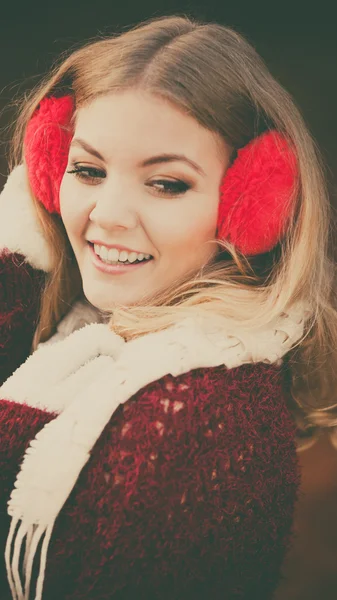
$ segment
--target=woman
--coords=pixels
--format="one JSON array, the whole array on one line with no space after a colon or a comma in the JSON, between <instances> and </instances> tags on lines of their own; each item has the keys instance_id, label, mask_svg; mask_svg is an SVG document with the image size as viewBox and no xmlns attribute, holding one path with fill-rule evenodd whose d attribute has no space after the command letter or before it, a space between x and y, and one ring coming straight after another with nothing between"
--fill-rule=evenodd
<instances>
[{"instance_id":1,"label":"woman","mask_svg":"<svg viewBox=\"0 0 337 600\"><path fill-rule=\"evenodd\" d=\"M183 17L167 17L144 23L121 35L91 43L69 55L23 103L14 139L14 167L1 197L1 349L0 538L5 555L0 582L2 598L95 599L270 598L278 582L283 559L291 540L291 525L299 482L295 423L303 428L328 423L333 400L337 321L331 298L333 267L327 252L329 214L320 167L310 135L286 91L274 80L252 47L237 33L220 25L198 23Z\"/></svg>"}]
</instances>

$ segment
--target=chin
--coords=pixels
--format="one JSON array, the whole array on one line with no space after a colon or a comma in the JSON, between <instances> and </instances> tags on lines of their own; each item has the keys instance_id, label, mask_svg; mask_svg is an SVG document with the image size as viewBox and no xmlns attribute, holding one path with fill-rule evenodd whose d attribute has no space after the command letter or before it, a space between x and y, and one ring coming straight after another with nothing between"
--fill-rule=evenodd
<instances>
[{"instance_id":1,"label":"chin","mask_svg":"<svg viewBox=\"0 0 337 600\"><path fill-rule=\"evenodd\" d=\"M112 311L122 305L124 306L128 306L133 303L129 302L128 298L124 297L116 298L117 297L112 298L107 295L102 293L98 288L99 286L96 284L94 289L83 286L83 291L86 298L90 304L99 310L104 311Z\"/></svg>"}]
</instances>

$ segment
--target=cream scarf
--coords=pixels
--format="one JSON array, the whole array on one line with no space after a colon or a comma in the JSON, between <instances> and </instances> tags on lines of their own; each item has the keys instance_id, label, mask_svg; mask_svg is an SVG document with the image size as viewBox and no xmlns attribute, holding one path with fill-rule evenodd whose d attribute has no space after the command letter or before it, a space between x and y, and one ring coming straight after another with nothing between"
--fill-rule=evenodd
<instances>
[{"instance_id":1,"label":"cream scarf","mask_svg":"<svg viewBox=\"0 0 337 600\"><path fill-rule=\"evenodd\" d=\"M148 334L128 342L111 331L106 323L90 323L65 336L66 327L76 329L81 312L81 305L76 305L77 317L64 322L52 343L42 344L7 380L0 388L0 397L59 414L55 419L43 427L27 449L8 503L8 513L12 518L5 553L7 572L13 600L29 600L33 561L39 541L43 539L35 600L41 600L48 548L55 520L73 488L82 469L89 459L91 449L118 406L126 401L143 387L167 374L178 376L195 368L215 367L223 364L229 369L247 363L261 362L282 364L282 358L301 337L308 312L303 304L299 304L267 326L251 332L232 330L229 323L225 330L216 317L188 318L163 331ZM26 535L26 547L22 580L19 570L20 551ZM95 320L91 309L84 319ZM88 311L88 305L82 305L82 311Z\"/></svg>"}]
</instances>

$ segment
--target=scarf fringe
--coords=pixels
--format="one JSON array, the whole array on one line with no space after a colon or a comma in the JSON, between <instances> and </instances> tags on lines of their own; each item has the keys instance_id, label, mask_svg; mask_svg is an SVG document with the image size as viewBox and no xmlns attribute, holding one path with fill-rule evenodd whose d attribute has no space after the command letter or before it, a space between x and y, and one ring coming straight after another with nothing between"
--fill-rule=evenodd
<instances>
[{"instance_id":1,"label":"scarf fringe","mask_svg":"<svg viewBox=\"0 0 337 600\"><path fill-rule=\"evenodd\" d=\"M36 585L35 600L42 600L42 594L45 575L48 549L54 525L54 522L47 526L41 525L32 525L28 526L18 519L13 517L11 522L9 534L6 545L5 556L7 575L13 600L29 600L30 596L31 579L34 560L39 542L44 537L42 544L41 550L39 571ZM21 552L25 535L26 537L26 545L23 568L24 576L24 581L21 580L19 565ZM13 556L10 555L13 550Z\"/></svg>"}]
</instances>

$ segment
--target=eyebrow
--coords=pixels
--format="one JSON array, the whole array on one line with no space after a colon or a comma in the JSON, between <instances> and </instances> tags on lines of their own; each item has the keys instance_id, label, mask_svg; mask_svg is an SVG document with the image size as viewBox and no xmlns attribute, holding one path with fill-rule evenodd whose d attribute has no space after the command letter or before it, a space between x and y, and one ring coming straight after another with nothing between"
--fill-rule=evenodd
<instances>
[{"instance_id":1,"label":"eyebrow","mask_svg":"<svg viewBox=\"0 0 337 600\"><path fill-rule=\"evenodd\" d=\"M196 171L201 175L205 176L206 175L202 168L196 163L182 154L178 154L162 153L162 154L151 157L141 162L139 166L143 168L149 166L156 164L168 163L178 161L184 162L192 167ZM70 146L78 146L83 148L87 152L105 163L104 157L94 148L89 144L80 138L74 138Z\"/></svg>"}]
</instances>

